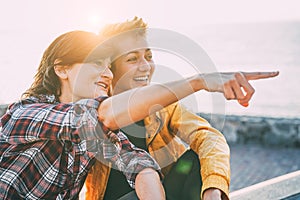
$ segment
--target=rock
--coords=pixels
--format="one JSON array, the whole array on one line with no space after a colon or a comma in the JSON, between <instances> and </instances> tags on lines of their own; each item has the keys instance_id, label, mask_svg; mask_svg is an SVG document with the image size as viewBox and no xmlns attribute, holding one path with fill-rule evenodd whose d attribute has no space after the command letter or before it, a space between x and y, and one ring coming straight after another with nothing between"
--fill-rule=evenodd
<instances>
[{"instance_id":1,"label":"rock","mask_svg":"<svg viewBox=\"0 0 300 200\"><path fill-rule=\"evenodd\" d=\"M0 117L5 113L8 105L4 104L0 105Z\"/></svg>"},{"instance_id":2,"label":"rock","mask_svg":"<svg viewBox=\"0 0 300 200\"><path fill-rule=\"evenodd\" d=\"M300 147L300 118L274 118L270 117L250 116L238 116L234 115L226 116L215 114L199 113L199 115L207 119L213 126L222 132L229 143L250 144L258 144L272 146L299 147Z\"/></svg>"}]
</instances>

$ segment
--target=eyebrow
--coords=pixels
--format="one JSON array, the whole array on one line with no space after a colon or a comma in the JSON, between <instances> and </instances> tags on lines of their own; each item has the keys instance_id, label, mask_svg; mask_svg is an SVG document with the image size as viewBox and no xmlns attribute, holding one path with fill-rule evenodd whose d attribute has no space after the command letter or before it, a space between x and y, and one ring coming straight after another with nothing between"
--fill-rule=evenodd
<instances>
[{"instance_id":1,"label":"eyebrow","mask_svg":"<svg viewBox=\"0 0 300 200\"><path fill-rule=\"evenodd\" d=\"M131 51L123 55L124 56L126 56L132 53L138 53L138 50L133 50L135 51ZM146 52L151 51L151 50L152 49L148 48L145 50Z\"/></svg>"}]
</instances>

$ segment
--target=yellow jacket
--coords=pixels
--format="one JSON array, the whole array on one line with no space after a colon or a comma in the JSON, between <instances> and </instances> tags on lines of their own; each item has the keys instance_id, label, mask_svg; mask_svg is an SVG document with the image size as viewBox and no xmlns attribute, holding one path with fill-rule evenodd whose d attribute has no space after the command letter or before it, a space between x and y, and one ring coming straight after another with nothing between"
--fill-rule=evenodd
<instances>
[{"instance_id":1,"label":"yellow jacket","mask_svg":"<svg viewBox=\"0 0 300 200\"><path fill-rule=\"evenodd\" d=\"M202 184L202 188L201 197L203 192L203 191L209 188L217 188L223 191L228 197L230 180L230 152L229 147L223 135L217 130L211 127L209 123L204 119L189 111L179 104L175 103L144 119L146 130L146 142L149 152L160 165L164 174L167 174L171 166L189 147L199 155L201 168ZM86 184L87 190L86 195L86 199L91 200L98 200L103 199L110 171L109 164L103 164L97 160L86 180Z\"/></svg>"}]
</instances>

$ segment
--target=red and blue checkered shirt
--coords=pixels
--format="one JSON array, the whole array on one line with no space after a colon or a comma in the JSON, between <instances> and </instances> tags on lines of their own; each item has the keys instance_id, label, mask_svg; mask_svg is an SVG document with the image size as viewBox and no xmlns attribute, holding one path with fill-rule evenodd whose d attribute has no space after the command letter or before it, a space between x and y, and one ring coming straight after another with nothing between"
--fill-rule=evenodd
<instances>
[{"instance_id":1,"label":"red and blue checkered shirt","mask_svg":"<svg viewBox=\"0 0 300 200\"><path fill-rule=\"evenodd\" d=\"M92 166L96 158L103 159L112 163L112 166L124 173L130 185L134 188L135 180L137 173L143 169L150 167L155 169L161 175L159 166L148 153L132 145L124 134L118 131L114 133L110 131L98 121L98 116L97 109L99 105L106 97L102 97L95 99L86 99L70 104L56 103L53 97L44 95L39 98L34 97L26 99L10 105L5 115L1 118L0 129L0 199L78 199L79 193L84 183L88 171ZM110 142L116 139L117 135L119 142Z\"/></svg>"}]
</instances>

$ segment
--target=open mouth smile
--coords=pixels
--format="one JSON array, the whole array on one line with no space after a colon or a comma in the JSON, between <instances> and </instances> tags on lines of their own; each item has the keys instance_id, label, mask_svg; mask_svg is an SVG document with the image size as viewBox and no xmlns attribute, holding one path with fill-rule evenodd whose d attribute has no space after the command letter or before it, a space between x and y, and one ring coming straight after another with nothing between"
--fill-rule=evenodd
<instances>
[{"instance_id":1,"label":"open mouth smile","mask_svg":"<svg viewBox=\"0 0 300 200\"><path fill-rule=\"evenodd\" d=\"M133 80L138 81L148 81L149 79L149 75L145 75L147 76L142 76L134 77Z\"/></svg>"},{"instance_id":2,"label":"open mouth smile","mask_svg":"<svg viewBox=\"0 0 300 200\"><path fill-rule=\"evenodd\" d=\"M95 84L105 89L108 89L109 85L107 83L100 81L99 82L95 82Z\"/></svg>"}]
</instances>

